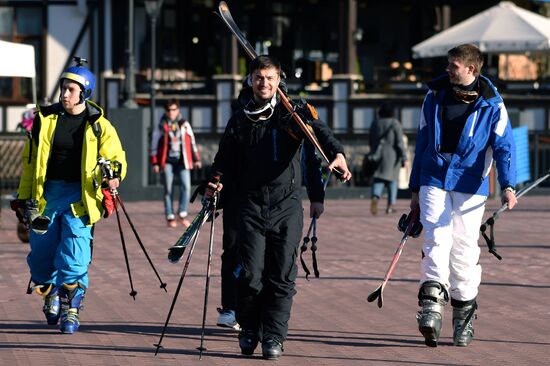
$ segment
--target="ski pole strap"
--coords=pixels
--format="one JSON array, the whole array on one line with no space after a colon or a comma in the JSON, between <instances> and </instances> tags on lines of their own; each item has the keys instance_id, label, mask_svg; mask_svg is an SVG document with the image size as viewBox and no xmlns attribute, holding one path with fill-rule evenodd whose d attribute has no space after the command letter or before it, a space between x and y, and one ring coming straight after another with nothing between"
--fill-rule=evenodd
<instances>
[{"instance_id":1,"label":"ski pole strap","mask_svg":"<svg viewBox=\"0 0 550 366\"><path fill-rule=\"evenodd\" d=\"M490 253L494 255L497 259L501 260L502 258L496 251L496 244L494 238L494 225L500 214L504 212L508 207L509 204L505 203L488 219L480 226L480 230L483 237L485 239ZM516 193L516 198L518 199L540 184L542 182L550 177L550 170L530 184L524 187ZM490 231L489 237L486 233L487 227L489 227Z\"/></svg>"},{"instance_id":2,"label":"ski pole strap","mask_svg":"<svg viewBox=\"0 0 550 366\"><path fill-rule=\"evenodd\" d=\"M316 278L319 278L319 274L316 255L317 247L317 239L318 241L316 234L316 219L315 216L312 220L313 224L313 235L311 239L311 243L312 243L311 247L312 255L312 260L313 264L314 274Z\"/></svg>"},{"instance_id":3,"label":"ski pole strap","mask_svg":"<svg viewBox=\"0 0 550 366\"><path fill-rule=\"evenodd\" d=\"M308 229L306 236L303 238L303 242L301 247L300 256L300 261L303 269L306 275L306 279L309 280L308 277L311 273L304 261L303 257L303 253L307 250L307 246L310 241L311 241L310 237L315 221L315 217L314 217L311 222ZM313 248L312 246L312 250L313 252Z\"/></svg>"},{"instance_id":4,"label":"ski pole strap","mask_svg":"<svg viewBox=\"0 0 550 366\"><path fill-rule=\"evenodd\" d=\"M491 217L483 224L481 225L480 229L481 233L487 244L489 253L493 254L498 260L502 260L502 257L497 253L496 248L496 244L494 238L494 227L495 219L498 218L498 214L496 214ZM488 225L489 227L489 236L487 236L486 231Z\"/></svg>"}]
</instances>

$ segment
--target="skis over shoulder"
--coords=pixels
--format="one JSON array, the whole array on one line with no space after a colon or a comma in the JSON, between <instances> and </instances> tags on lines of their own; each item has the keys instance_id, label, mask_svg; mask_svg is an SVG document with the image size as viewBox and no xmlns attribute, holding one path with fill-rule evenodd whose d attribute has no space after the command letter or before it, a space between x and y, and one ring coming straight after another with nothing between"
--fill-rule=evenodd
<instances>
[{"instance_id":1,"label":"skis over shoulder","mask_svg":"<svg viewBox=\"0 0 550 366\"><path fill-rule=\"evenodd\" d=\"M235 22L230 12L228 5L222 0L219 4L219 14L218 14L230 30L236 37L238 41L242 46L245 50L251 59L257 58L257 54Z\"/></svg>"}]
</instances>

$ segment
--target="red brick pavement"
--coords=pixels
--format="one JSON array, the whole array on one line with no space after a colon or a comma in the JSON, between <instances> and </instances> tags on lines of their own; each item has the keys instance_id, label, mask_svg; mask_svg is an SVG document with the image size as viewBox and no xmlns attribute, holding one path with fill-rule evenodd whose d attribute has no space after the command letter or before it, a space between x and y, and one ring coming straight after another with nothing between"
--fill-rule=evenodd
<instances>
[{"instance_id":1,"label":"red brick pavement","mask_svg":"<svg viewBox=\"0 0 550 366\"><path fill-rule=\"evenodd\" d=\"M479 319L475 322L476 340L467 348L452 347L451 309L447 306L441 345L434 349L425 347L416 327L415 319L420 239L409 240L385 293L385 302L382 310L364 300L379 285L401 237L395 228L398 215L370 216L367 200L329 200L318 228L320 278L306 281L301 270L284 356L278 361L278 365L520 365L549 364L550 334L550 247L548 236L550 221L550 197L530 196L522 199L517 209L502 216L496 223L496 236L503 259L500 263L483 249L481 260L484 272L479 299ZM167 247L174 243L182 230L165 228L160 201L127 203L127 208L160 275L168 284L168 294L159 288L159 283L127 225L125 231L134 286L138 293L135 302L129 295L129 283L115 217L97 225L93 264L90 268L90 284L79 332L73 336L60 334L57 329L45 326L39 297L25 295L28 273L25 261L28 245L18 242L15 233L15 218L5 209L0 236L0 365L160 365L197 364L205 280L208 236L206 229L202 232L160 353L155 358L153 344L157 343L184 263L173 265L166 261ZM215 327L220 288L219 267L221 225L217 225L205 344L207 348L200 365L249 365L270 362L261 360L258 350L253 358L240 356L235 331ZM405 212L409 202L400 199L397 212ZM498 201L489 201L487 215L498 207ZM195 203L192 212L199 210Z\"/></svg>"}]
</instances>

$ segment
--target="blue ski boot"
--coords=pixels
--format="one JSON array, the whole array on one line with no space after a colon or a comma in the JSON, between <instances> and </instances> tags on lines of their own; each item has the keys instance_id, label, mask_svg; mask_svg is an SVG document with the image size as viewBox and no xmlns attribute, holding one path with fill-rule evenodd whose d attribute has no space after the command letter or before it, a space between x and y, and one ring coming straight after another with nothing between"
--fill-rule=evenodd
<instances>
[{"instance_id":1,"label":"blue ski boot","mask_svg":"<svg viewBox=\"0 0 550 366\"><path fill-rule=\"evenodd\" d=\"M60 307L59 288L51 284L47 284L35 287L35 292L39 295L43 297L44 301L43 309L48 325L57 325L60 317Z\"/></svg>"},{"instance_id":2,"label":"blue ski boot","mask_svg":"<svg viewBox=\"0 0 550 366\"><path fill-rule=\"evenodd\" d=\"M79 314L84 296L84 290L78 286L77 282L72 284L63 284L60 290L61 311L60 320L60 329L62 333L71 334L75 333L78 329L80 324L79 318Z\"/></svg>"}]
</instances>

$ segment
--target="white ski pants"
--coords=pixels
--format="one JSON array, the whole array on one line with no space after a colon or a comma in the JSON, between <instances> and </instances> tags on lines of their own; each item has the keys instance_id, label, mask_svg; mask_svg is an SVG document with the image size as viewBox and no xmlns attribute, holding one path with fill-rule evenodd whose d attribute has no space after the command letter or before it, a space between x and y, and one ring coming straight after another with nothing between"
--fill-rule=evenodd
<instances>
[{"instance_id":1,"label":"white ski pants","mask_svg":"<svg viewBox=\"0 0 550 366\"><path fill-rule=\"evenodd\" d=\"M435 187L423 186L419 190L420 214L421 222L424 227L423 257L421 263L421 284L427 281L436 281L446 286L451 298L461 301L467 301L476 297L481 280L481 267L479 263L480 249L478 245L479 231L484 212L486 196L475 195L443 190Z\"/></svg>"}]
</instances>

